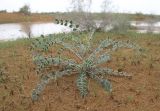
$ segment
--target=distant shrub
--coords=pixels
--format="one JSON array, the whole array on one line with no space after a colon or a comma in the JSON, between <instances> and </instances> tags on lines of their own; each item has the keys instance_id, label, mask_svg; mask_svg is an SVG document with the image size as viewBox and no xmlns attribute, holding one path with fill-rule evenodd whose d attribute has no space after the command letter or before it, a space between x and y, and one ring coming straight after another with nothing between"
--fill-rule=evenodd
<instances>
[{"instance_id":1,"label":"distant shrub","mask_svg":"<svg viewBox=\"0 0 160 111\"><path fill-rule=\"evenodd\" d=\"M30 9L29 5L25 5L19 9L19 12L25 14L26 15L30 15L31 11L30 13Z\"/></svg>"},{"instance_id":2,"label":"distant shrub","mask_svg":"<svg viewBox=\"0 0 160 111\"><path fill-rule=\"evenodd\" d=\"M35 88L32 93L32 100L38 100L39 97L41 93L49 82L51 80L55 80L55 81L59 78L66 76L76 75L78 76L76 82L76 84L81 96L84 97L88 94L88 78L89 78L93 79L103 87L105 91L111 92L112 90L112 86L109 80L102 77L107 76L117 76L131 78L132 76L125 72L123 72L117 71L107 67L101 67L100 65L107 62L111 61L112 57L111 58L111 53L119 49L120 48L132 48L136 50L137 51L141 51L139 50L139 46L131 42L119 41L108 39L101 41L97 48L94 48L95 46L92 41L93 39L93 33L87 34L90 36L84 36L83 31L82 33L79 29L79 25L74 24L72 21L66 20L58 20L56 19L57 24L61 24L62 25L67 26L73 29L74 33L70 34L62 34L58 37L54 36L45 37L43 36L34 40L31 48L33 51L33 60L37 67L37 74L39 74L41 78L40 82L38 84ZM70 54L75 56L78 59L71 58L74 56L68 56L64 53L67 51L71 53ZM51 50L54 46L57 54L53 54ZM58 70L54 69L57 68L58 66Z\"/></svg>"},{"instance_id":3,"label":"distant shrub","mask_svg":"<svg viewBox=\"0 0 160 111\"><path fill-rule=\"evenodd\" d=\"M131 27L130 24L128 17L124 15L123 15L118 14L114 16L114 19L112 23L113 28L112 31L120 33L126 33L129 29Z\"/></svg>"},{"instance_id":4,"label":"distant shrub","mask_svg":"<svg viewBox=\"0 0 160 111\"><path fill-rule=\"evenodd\" d=\"M0 13L7 13L7 10L0 10Z\"/></svg>"}]
</instances>

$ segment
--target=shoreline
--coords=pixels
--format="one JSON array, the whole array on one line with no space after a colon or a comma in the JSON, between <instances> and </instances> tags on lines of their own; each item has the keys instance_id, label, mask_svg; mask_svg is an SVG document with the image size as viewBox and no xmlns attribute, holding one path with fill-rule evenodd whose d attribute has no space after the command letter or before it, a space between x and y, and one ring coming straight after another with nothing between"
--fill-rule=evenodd
<instances>
[{"instance_id":1,"label":"shoreline","mask_svg":"<svg viewBox=\"0 0 160 111\"><path fill-rule=\"evenodd\" d=\"M21 13L0 13L0 24L12 23L16 23L31 22L50 22L54 20L54 17L50 15L44 14L37 14L25 15Z\"/></svg>"}]
</instances>

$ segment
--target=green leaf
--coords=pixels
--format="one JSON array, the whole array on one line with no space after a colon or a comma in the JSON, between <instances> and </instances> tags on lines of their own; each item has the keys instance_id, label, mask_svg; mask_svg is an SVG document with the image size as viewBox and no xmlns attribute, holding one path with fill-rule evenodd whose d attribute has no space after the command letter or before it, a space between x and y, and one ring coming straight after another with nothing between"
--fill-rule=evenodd
<instances>
[{"instance_id":1,"label":"green leaf","mask_svg":"<svg viewBox=\"0 0 160 111\"><path fill-rule=\"evenodd\" d=\"M105 39L107 40L102 41L100 45L101 48L105 48L109 47L109 46L114 44L115 43L111 40L109 39Z\"/></svg>"},{"instance_id":2,"label":"green leaf","mask_svg":"<svg viewBox=\"0 0 160 111\"><path fill-rule=\"evenodd\" d=\"M67 22L63 25L67 26L68 25Z\"/></svg>"},{"instance_id":3,"label":"green leaf","mask_svg":"<svg viewBox=\"0 0 160 111\"><path fill-rule=\"evenodd\" d=\"M88 86L86 73L82 72L83 73L80 73L78 78L76 82L77 82L77 86L80 92L80 94L83 98L84 97L88 94L88 91L87 84Z\"/></svg>"},{"instance_id":4,"label":"green leaf","mask_svg":"<svg viewBox=\"0 0 160 111\"><path fill-rule=\"evenodd\" d=\"M73 23L72 19L70 22L71 26Z\"/></svg>"},{"instance_id":5,"label":"green leaf","mask_svg":"<svg viewBox=\"0 0 160 111\"><path fill-rule=\"evenodd\" d=\"M107 80L102 79L100 82L102 87L106 90L105 91L111 92L112 91L112 87L111 83Z\"/></svg>"},{"instance_id":6,"label":"green leaf","mask_svg":"<svg viewBox=\"0 0 160 111\"><path fill-rule=\"evenodd\" d=\"M111 60L111 58L109 54L105 53L106 54L102 54L97 60L97 64L101 64L107 62Z\"/></svg>"},{"instance_id":7,"label":"green leaf","mask_svg":"<svg viewBox=\"0 0 160 111\"><path fill-rule=\"evenodd\" d=\"M72 26L74 25L69 25L70 28L74 27Z\"/></svg>"},{"instance_id":8,"label":"green leaf","mask_svg":"<svg viewBox=\"0 0 160 111\"><path fill-rule=\"evenodd\" d=\"M59 24L59 20L57 19L55 19L56 23Z\"/></svg>"},{"instance_id":9,"label":"green leaf","mask_svg":"<svg viewBox=\"0 0 160 111\"><path fill-rule=\"evenodd\" d=\"M110 82L108 80L104 79L101 78L97 76L98 75L96 74L101 72L94 71L94 72L90 74L90 77L96 80L105 90L106 91L111 92L112 90L112 86Z\"/></svg>"},{"instance_id":10,"label":"green leaf","mask_svg":"<svg viewBox=\"0 0 160 111\"><path fill-rule=\"evenodd\" d=\"M44 38L44 36L45 35L41 34L41 37Z\"/></svg>"},{"instance_id":11,"label":"green leaf","mask_svg":"<svg viewBox=\"0 0 160 111\"><path fill-rule=\"evenodd\" d=\"M79 47L79 49L78 53L82 56L86 53L87 49L85 45L83 44L81 44L77 47Z\"/></svg>"},{"instance_id":12,"label":"green leaf","mask_svg":"<svg viewBox=\"0 0 160 111\"><path fill-rule=\"evenodd\" d=\"M37 85L35 88L34 90L33 88L32 95L32 99L33 101L37 101L40 95L45 88L48 83L49 83L49 81L54 79L55 80L58 78L60 78L65 75L70 75L71 74L71 70L64 70L66 71L58 72L60 71L50 73L43 76L42 76L41 80Z\"/></svg>"},{"instance_id":13,"label":"green leaf","mask_svg":"<svg viewBox=\"0 0 160 111\"><path fill-rule=\"evenodd\" d=\"M78 29L74 28L73 31L76 31Z\"/></svg>"},{"instance_id":14,"label":"green leaf","mask_svg":"<svg viewBox=\"0 0 160 111\"><path fill-rule=\"evenodd\" d=\"M79 25L76 25L76 28L79 28Z\"/></svg>"},{"instance_id":15,"label":"green leaf","mask_svg":"<svg viewBox=\"0 0 160 111\"><path fill-rule=\"evenodd\" d=\"M68 20L65 20L66 23L68 23Z\"/></svg>"}]
</instances>

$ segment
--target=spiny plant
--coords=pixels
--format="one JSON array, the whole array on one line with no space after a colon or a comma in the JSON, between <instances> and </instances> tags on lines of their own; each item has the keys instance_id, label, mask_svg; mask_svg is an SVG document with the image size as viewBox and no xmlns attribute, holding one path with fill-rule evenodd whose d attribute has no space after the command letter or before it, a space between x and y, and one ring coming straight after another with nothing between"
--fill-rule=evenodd
<instances>
[{"instance_id":1,"label":"spiny plant","mask_svg":"<svg viewBox=\"0 0 160 111\"><path fill-rule=\"evenodd\" d=\"M51 35L47 37L42 36L38 38L35 39L32 44L33 56L33 60L37 67L36 69L38 74L40 75L40 81L33 91L32 94L32 100L38 100L39 97L41 93L49 82L51 80L56 80L64 76L68 76L76 74L78 75L76 82L76 84L81 96L84 97L88 94L88 78L89 78L93 79L103 87L105 91L111 92L112 90L112 86L109 80L102 78L106 75L111 76L116 76L132 78L130 77L132 76L125 72L120 72L107 67L101 67L101 64L109 62L111 59L111 53L119 49L120 48L131 48L135 50L137 51L135 52L140 52L140 47L134 43L132 43L129 41L121 41L113 40L108 38L100 42L97 48L94 47L96 47L94 43L93 45L93 40L94 30L93 32L89 32L89 36L87 36L79 29L79 25L74 24L72 21L66 20L60 20L56 19L57 24L63 25L69 27L73 29L73 32L70 34L60 34L58 37L54 35ZM66 52L70 52L70 56L67 56Z\"/></svg>"}]
</instances>

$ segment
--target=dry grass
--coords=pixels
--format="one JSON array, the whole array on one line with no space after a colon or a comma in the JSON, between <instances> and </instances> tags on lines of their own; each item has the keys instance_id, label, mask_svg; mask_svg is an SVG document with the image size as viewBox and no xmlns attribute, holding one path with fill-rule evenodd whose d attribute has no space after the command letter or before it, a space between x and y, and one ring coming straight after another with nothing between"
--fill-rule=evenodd
<instances>
[{"instance_id":1,"label":"dry grass","mask_svg":"<svg viewBox=\"0 0 160 111\"><path fill-rule=\"evenodd\" d=\"M133 38L132 35L113 35L104 33L97 33L95 41L106 38L109 35L114 39L125 40L131 39L146 49L143 56L139 58L141 60L138 62L135 61L135 56L133 55L131 50L124 49L115 53L113 53L114 57L111 62L103 65L105 67L109 66L115 69L119 69L123 70L132 74L133 78L130 80L123 78L117 78L109 77L113 85L113 92L110 94L107 93L93 81L89 79L89 94L86 99L82 99L79 94L75 86L75 80L76 76L64 77L58 80L57 83L51 82L46 88L43 92L39 101L33 103L30 98L32 90L37 83L38 79L34 69L35 67L32 62L32 58L31 53L29 50L29 45L30 43L26 40L20 40L12 42L7 42L0 46L0 67L3 67L8 78L5 83L0 83L0 111L158 111L160 107L160 80L159 82L160 74L160 49L159 51L160 43L160 38L153 35L141 34L137 34L138 38Z\"/></svg>"},{"instance_id":2,"label":"dry grass","mask_svg":"<svg viewBox=\"0 0 160 111\"><path fill-rule=\"evenodd\" d=\"M25 22L44 22L53 21L53 16L38 14L32 14L29 16L19 13L0 13L0 23L10 23Z\"/></svg>"}]
</instances>

